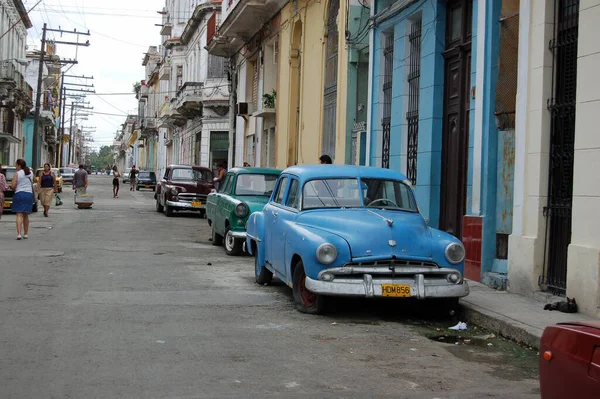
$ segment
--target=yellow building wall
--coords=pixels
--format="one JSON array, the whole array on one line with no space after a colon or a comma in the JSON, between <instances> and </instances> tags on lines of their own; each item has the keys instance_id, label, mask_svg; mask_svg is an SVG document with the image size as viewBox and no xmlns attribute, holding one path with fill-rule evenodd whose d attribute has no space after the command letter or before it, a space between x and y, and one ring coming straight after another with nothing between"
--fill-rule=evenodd
<instances>
[{"instance_id":1,"label":"yellow building wall","mask_svg":"<svg viewBox=\"0 0 600 399\"><path fill-rule=\"evenodd\" d=\"M304 1L300 0L297 4L298 11L295 16L290 2L281 11L279 78L277 92L276 168L284 168L294 164L292 145L297 145L297 164L317 164L321 155L323 123L324 71L325 62L326 20L328 1ZM336 126L336 146L335 163L344 163L345 153L347 79L348 55L344 32L346 10L347 6L346 2L341 2L338 14L338 79ZM290 136L295 133L293 126L296 111L294 93L295 81L297 76L293 67L294 61L294 31L299 26L301 22L302 31L300 47L301 73L299 92L300 116L298 140Z\"/></svg>"}]
</instances>

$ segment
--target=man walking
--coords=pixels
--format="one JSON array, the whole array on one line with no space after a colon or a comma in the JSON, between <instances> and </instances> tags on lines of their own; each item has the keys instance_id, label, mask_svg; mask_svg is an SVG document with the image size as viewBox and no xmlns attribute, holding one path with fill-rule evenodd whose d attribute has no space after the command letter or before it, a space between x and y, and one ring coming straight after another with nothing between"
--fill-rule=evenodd
<instances>
[{"instance_id":1,"label":"man walking","mask_svg":"<svg viewBox=\"0 0 600 399\"><path fill-rule=\"evenodd\" d=\"M78 170L74 173L73 182L73 190L75 190L75 199L79 195L86 194L86 190L88 185L88 174L84 169L84 165L80 164Z\"/></svg>"}]
</instances>

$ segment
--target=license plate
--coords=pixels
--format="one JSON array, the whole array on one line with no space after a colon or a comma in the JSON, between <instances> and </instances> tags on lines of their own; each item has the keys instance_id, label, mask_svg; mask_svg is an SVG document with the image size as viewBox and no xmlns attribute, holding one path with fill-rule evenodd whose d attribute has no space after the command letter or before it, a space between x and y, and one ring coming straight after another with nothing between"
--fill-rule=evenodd
<instances>
[{"instance_id":1,"label":"license plate","mask_svg":"<svg viewBox=\"0 0 600 399\"><path fill-rule=\"evenodd\" d=\"M145 188L149 188L150 186L149 185L145 185Z\"/></svg>"},{"instance_id":2,"label":"license plate","mask_svg":"<svg viewBox=\"0 0 600 399\"><path fill-rule=\"evenodd\" d=\"M6 200L3 204L3 207L6 208L7 208L11 206L11 203L7 201Z\"/></svg>"},{"instance_id":3,"label":"license plate","mask_svg":"<svg viewBox=\"0 0 600 399\"><path fill-rule=\"evenodd\" d=\"M198 201L192 201L192 206L195 207L200 207L202 206L202 202Z\"/></svg>"},{"instance_id":4,"label":"license plate","mask_svg":"<svg viewBox=\"0 0 600 399\"><path fill-rule=\"evenodd\" d=\"M411 292L410 285L404 284L382 284L382 296L387 297L411 297Z\"/></svg>"}]
</instances>

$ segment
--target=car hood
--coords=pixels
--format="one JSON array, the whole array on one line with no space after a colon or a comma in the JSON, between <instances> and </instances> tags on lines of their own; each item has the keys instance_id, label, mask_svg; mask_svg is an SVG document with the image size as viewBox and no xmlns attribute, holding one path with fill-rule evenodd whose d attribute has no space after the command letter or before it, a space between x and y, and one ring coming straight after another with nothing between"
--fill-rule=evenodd
<instances>
[{"instance_id":1,"label":"car hood","mask_svg":"<svg viewBox=\"0 0 600 399\"><path fill-rule=\"evenodd\" d=\"M360 208L355 209L316 210L303 212L297 219L297 223L327 231L342 237L349 243L353 259L366 257L389 258L417 257L431 259L432 255L432 241L430 232L423 218L419 213Z\"/></svg>"},{"instance_id":2,"label":"car hood","mask_svg":"<svg viewBox=\"0 0 600 399\"><path fill-rule=\"evenodd\" d=\"M174 181L169 181L169 185L177 187L183 187L187 192L194 193L206 193L206 194L210 193L210 183L205 181L180 180L176 180Z\"/></svg>"}]
</instances>

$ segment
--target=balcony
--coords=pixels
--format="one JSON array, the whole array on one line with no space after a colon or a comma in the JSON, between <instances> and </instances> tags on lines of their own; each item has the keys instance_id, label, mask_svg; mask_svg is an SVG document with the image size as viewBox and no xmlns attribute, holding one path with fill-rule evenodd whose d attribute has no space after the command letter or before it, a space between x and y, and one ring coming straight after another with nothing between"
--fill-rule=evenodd
<instances>
[{"instance_id":1,"label":"balcony","mask_svg":"<svg viewBox=\"0 0 600 399\"><path fill-rule=\"evenodd\" d=\"M140 88L140 99L144 98L148 98L149 90L148 86L144 85L143 84Z\"/></svg>"},{"instance_id":2,"label":"balcony","mask_svg":"<svg viewBox=\"0 0 600 399\"><path fill-rule=\"evenodd\" d=\"M145 138L156 134L158 130L158 121L156 118L152 117L143 117L141 123L140 132L141 136L139 136Z\"/></svg>"},{"instance_id":3,"label":"balcony","mask_svg":"<svg viewBox=\"0 0 600 399\"><path fill-rule=\"evenodd\" d=\"M215 55L226 57L230 57L239 51L245 43L249 41L252 37L262 29L264 23L271 21L276 14L287 4L288 0L232 0L229 6L222 22L219 27L217 32L208 43L207 48L208 52ZM265 21L261 23L257 23L257 21Z\"/></svg>"},{"instance_id":4,"label":"balcony","mask_svg":"<svg viewBox=\"0 0 600 399\"><path fill-rule=\"evenodd\" d=\"M170 80L171 76L171 68L172 70L170 63L166 62L164 62L160 65L159 72L159 80L166 81Z\"/></svg>"},{"instance_id":5,"label":"balcony","mask_svg":"<svg viewBox=\"0 0 600 399\"><path fill-rule=\"evenodd\" d=\"M202 115L202 110L203 90L204 84L197 82L186 82L178 91L173 105L173 109L177 110L180 114L185 116L189 119Z\"/></svg>"},{"instance_id":6,"label":"balcony","mask_svg":"<svg viewBox=\"0 0 600 399\"><path fill-rule=\"evenodd\" d=\"M56 142L56 135L54 130L47 130L45 134L45 141L49 144L55 144Z\"/></svg>"},{"instance_id":7,"label":"balcony","mask_svg":"<svg viewBox=\"0 0 600 399\"><path fill-rule=\"evenodd\" d=\"M164 104L163 102L159 110L160 127L172 125L178 126L182 126L186 124L187 118L175 110L172 105L166 97Z\"/></svg>"},{"instance_id":8,"label":"balcony","mask_svg":"<svg viewBox=\"0 0 600 399\"><path fill-rule=\"evenodd\" d=\"M170 36L172 32L172 30L173 24L169 22L165 23L164 23L160 31L160 35L165 36Z\"/></svg>"}]
</instances>

